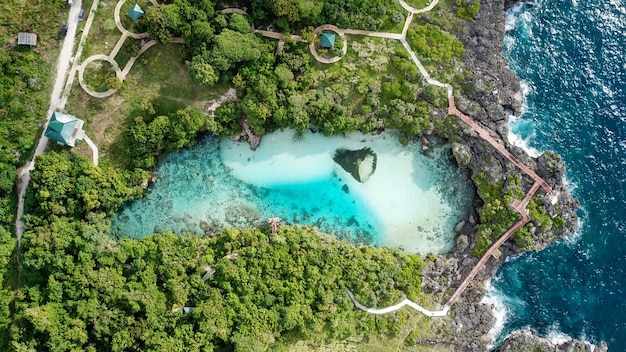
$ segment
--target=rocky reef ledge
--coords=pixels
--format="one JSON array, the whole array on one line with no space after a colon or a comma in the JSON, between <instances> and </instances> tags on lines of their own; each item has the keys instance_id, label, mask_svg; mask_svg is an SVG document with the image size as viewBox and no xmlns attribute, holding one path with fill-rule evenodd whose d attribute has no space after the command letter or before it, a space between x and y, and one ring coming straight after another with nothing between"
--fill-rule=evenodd
<instances>
[{"instance_id":1,"label":"rocky reef ledge","mask_svg":"<svg viewBox=\"0 0 626 352\"><path fill-rule=\"evenodd\" d=\"M489 130L491 135L502 144L518 159L532 169L553 188L549 195L542 191L536 193L545 221L533 218L529 231L529 242L522 249L512 238L501 247L502 255L487 262L486 268L479 273L451 310L444 323L452 332L450 337L430 342L441 347L453 346L456 351L486 351L493 337L488 333L495 322L491 305L480 303L485 294L487 281L493 276L506 257L530 250L540 250L555 240L568 235L578 228L578 219L575 211L579 206L578 201L572 197L563 182L565 166L560 156L556 153L549 151L537 158L531 157L523 150L510 144L508 140L508 115L521 115L523 96L518 77L509 68L507 60L502 56L505 25L505 10L514 5L515 1L505 0L480 1L480 11L473 21L453 29L453 34L464 42L466 52L461 61L473 73L467 89L458 90L457 107ZM524 194L532 185L532 181L518 168L506 160L492 147L459 122L459 131L449 137L454 142L453 151L459 165L470 170L474 180L482 179L485 184L491 185L502 184L501 192L506 192L512 178L518 180L517 186ZM461 233L452 252L430 261L423 271L423 291L433 297L448 297L451 290L457 287L478 260L474 254L479 235L472 215L458 229ZM547 340L533 336L530 332L521 332L511 336L498 351L555 351L586 350L606 351L606 345L592 346L575 340L559 346L552 344ZM482 188L477 184L479 198L485 199ZM423 17L427 21L437 22L436 17ZM442 302L431 302L435 307Z\"/></svg>"},{"instance_id":2,"label":"rocky reef ledge","mask_svg":"<svg viewBox=\"0 0 626 352\"><path fill-rule=\"evenodd\" d=\"M533 335L530 331L524 330L513 334L506 340L504 344L493 352L537 351L571 352L607 352L608 350L607 344L603 342L596 346L576 340L572 340L558 343L542 338Z\"/></svg>"}]
</instances>

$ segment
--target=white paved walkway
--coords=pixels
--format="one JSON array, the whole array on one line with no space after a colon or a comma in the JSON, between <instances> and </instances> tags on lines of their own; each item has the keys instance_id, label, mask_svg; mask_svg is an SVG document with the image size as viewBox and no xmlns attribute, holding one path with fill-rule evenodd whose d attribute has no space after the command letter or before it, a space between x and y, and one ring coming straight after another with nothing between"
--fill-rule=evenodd
<instances>
[{"instance_id":1,"label":"white paved walkway","mask_svg":"<svg viewBox=\"0 0 626 352\"><path fill-rule=\"evenodd\" d=\"M447 315L450 307L445 305L442 310L435 311L431 311L422 307L411 300L405 299L398 304L381 309L368 308L359 303L354 296L352 292L348 288L346 290L349 296L357 308L358 308L368 313L375 314L386 314L397 310L405 306L409 306L415 309L425 315L431 317L441 317Z\"/></svg>"},{"instance_id":2,"label":"white paved walkway","mask_svg":"<svg viewBox=\"0 0 626 352\"><path fill-rule=\"evenodd\" d=\"M414 9L403 0L399 0L401 5L408 13L403 29L401 34L348 29L341 29L331 25L317 27L316 32L326 29L335 31L344 38L345 34L362 35L400 40L423 76L427 83L447 89L448 97L451 104L449 108L451 114L456 115L471 126L475 124L470 118L458 111L454 105L453 88L450 84L445 84L432 78L426 70L406 40L406 35L414 14L430 11L437 5L438 0L434 0L428 7L421 9ZM480 268L475 268L472 272L463 282L454 294L442 309L437 311L431 311L422 307L414 302L406 299L395 305L380 309L368 308L359 303L350 290L345 289L357 308L372 314L385 314L398 310L405 306L409 306L430 317L446 316L451 306L467 286ZM51 99L49 117L56 107L59 101L60 88L63 84L69 61L67 57L67 49L71 53L77 23L71 21L76 17L81 4L81 0L76 0L70 11L68 23L68 34L60 57L57 78ZM23 225L20 220L23 213L23 198L30 178L29 171L34 167L34 161L30 161L21 169L18 184L18 214L16 222L16 230L19 246L23 230ZM521 163L514 163L537 181L521 202L514 202L513 208L518 211L527 223L529 219L524 207L542 184L549 193L550 187L531 170ZM518 223L506 232L506 236L502 236L480 260L484 262L489 259L502 243L518 229L522 226ZM109 57L114 57L124 40L128 36L137 37L141 34L132 34L125 30L120 29L123 34ZM84 139L93 151L93 158L96 165L98 161L98 150L94 143L85 135ZM283 35L275 32L261 31L254 31L264 36L281 40ZM35 155L42 154L48 139L42 136L37 147ZM95 11L91 11L81 42L85 39ZM320 62L327 63L339 60L320 58L312 48L312 53ZM120 0L116 12L116 25L121 26L119 19L119 9L126 0ZM246 14L244 10L234 9L226 9L224 13L235 13ZM75 61L72 71L72 79L75 72L84 68L85 63L77 68ZM131 63L124 68L124 76L133 67ZM494 145L499 152L505 147L499 145ZM94 0L93 9L97 8L98 0ZM67 94L71 86L71 80L66 87ZM148 45L139 53L142 53L153 45ZM80 44L77 59L83 48ZM92 59L102 59L107 55L103 55ZM114 64L118 72L123 72ZM299 36L294 40L303 40ZM344 55L347 48L344 44ZM155 5L157 0L151 0ZM61 103L65 104L65 98Z\"/></svg>"},{"instance_id":3,"label":"white paved walkway","mask_svg":"<svg viewBox=\"0 0 626 352\"><path fill-rule=\"evenodd\" d=\"M99 151L97 145L86 135L84 135L83 138L85 142L89 145L92 150L92 156L93 162L97 167L99 160Z\"/></svg>"},{"instance_id":4,"label":"white paved walkway","mask_svg":"<svg viewBox=\"0 0 626 352\"><path fill-rule=\"evenodd\" d=\"M500 153L523 171L536 182L527 193L522 202L514 200L512 206L523 218L504 233L489 249L481 258L479 262L460 285L441 310L433 311L424 308L412 301L406 299L395 305L380 309L368 308L359 303L350 290L346 289L349 296L357 308L372 314L385 314L398 310L405 306L409 306L430 317L439 317L447 315L450 308L469 285L475 276L483 267L484 263L497 253L501 245L520 228L530 220L526 210L527 203L535 194L540 185L548 192L552 191L550 186L532 170L520 162L510 154L506 148L495 141L477 124L473 120L456 109L454 102L453 88L450 84L446 84L432 78L406 40L406 35L414 14L430 11L437 5L439 0L435 0L424 9L414 9L403 0L399 0L401 5L408 13L403 29L401 34L348 29L341 29L329 24L320 26L315 29L315 34L325 30L332 30L339 34L344 42L344 56L346 52L345 34L362 35L400 40L403 46L408 52L411 58L428 84L443 88L446 88L449 101L448 113L455 116L478 132L478 137L490 143ZM323 58L318 55L315 49L315 43L310 43L309 47L313 56L321 63L333 63L339 61L342 57ZM279 35L272 33L268 35L259 31L260 34L273 38L280 39Z\"/></svg>"}]
</instances>

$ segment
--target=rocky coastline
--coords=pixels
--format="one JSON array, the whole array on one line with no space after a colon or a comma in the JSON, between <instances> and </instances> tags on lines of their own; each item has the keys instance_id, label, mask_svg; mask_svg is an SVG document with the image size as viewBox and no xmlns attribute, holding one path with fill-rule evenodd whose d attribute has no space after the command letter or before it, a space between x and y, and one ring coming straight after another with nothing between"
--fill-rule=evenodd
<instances>
[{"instance_id":1,"label":"rocky coastline","mask_svg":"<svg viewBox=\"0 0 626 352\"><path fill-rule=\"evenodd\" d=\"M473 21L453 34L464 42L466 52L461 61L473 72L471 92L460 92L456 102L460 111L470 112L471 117L490 130L493 137L506 146L509 151L548 182L553 190L549 195L541 190L535 195L543 201L544 210L553 219L559 215L564 221L563 226L540 229L542 224L533 220L532 235L532 250L541 250L553 241L568 235L578 228L578 219L575 211L580 204L569 192L563 182L565 166L560 156L550 150L537 158L531 157L523 150L510 144L508 140L508 115L513 114L519 116L522 112L523 95L518 77L509 68L507 60L502 56L505 25L505 11L515 5L518 1L504 0L488 0L480 3L480 11ZM444 323L452 333L449 338L428 342L432 345L452 346L459 351L487 351L492 338L489 332L495 321L491 305L480 303L485 294L487 281L493 276L506 257L524 252L510 239L501 249L503 255L497 259L491 259L452 308ZM472 214L457 229L461 233L457 239L457 245L451 253L439 257L423 268L423 291L434 297L447 298L451 289L456 288L478 260L472 253L476 240L476 231ZM485 172L492 183L504 181L508 176L515 176L522 180L521 188L524 193L532 186L532 181L514 165L507 161L491 146L472 134L466 126L461 126L460 142L454 144L453 151L459 165L468 168L474 177L479 172ZM528 350L551 351L607 351L606 344L602 343L597 347L575 340L562 344L556 344L525 331L513 334L497 351L524 351ZM431 302L436 306L439 302Z\"/></svg>"}]
</instances>

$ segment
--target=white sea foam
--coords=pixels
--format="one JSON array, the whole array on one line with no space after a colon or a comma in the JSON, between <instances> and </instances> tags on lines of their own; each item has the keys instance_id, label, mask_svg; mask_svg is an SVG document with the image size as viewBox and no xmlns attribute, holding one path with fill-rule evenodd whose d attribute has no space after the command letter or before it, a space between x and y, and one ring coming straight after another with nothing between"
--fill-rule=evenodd
<instances>
[{"instance_id":1,"label":"white sea foam","mask_svg":"<svg viewBox=\"0 0 626 352\"><path fill-rule=\"evenodd\" d=\"M525 138L513 132L514 128L517 124L522 123L521 118L528 110L527 96L536 90L530 81L520 80L520 86L522 93L522 108L520 117L510 114L508 117L508 134L507 136L509 143L523 149L528 154L534 157L538 157L543 152L529 145L530 141L534 136L534 132Z\"/></svg>"},{"instance_id":2,"label":"white sea foam","mask_svg":"<svg viewBox=\"0 0 626 352\"><path fill-rule=\"evenodd\" d=\"M578 188L578 184L575 182L569 179L568 177L564 176L563 178L563 182L566 188L571 192L575 192Z\"/></svg>"},{"instance_id":3,"label":"white sea foam","mask_svg":"<svg viewBox=\"0 0 626 352\"><path fill-rule=\"evenodd\" d=\"M522 254L512 255L507 256L504 261L505 263L509 263L514 262L524 255L523 252Z\"/></svg>"},{"instance_id":4,"label":"white sea foam","mask_svg":"<svg viewBox=\"0 0 626 352\"><path fill-rule=\"evenodd\" d=\"M521 115L523 115L528 111L528 107L527 98L529 94L536 91L536 89L532 82L525 80L520 80L520 87L522 91L523 97Z\"/></svg>"},{"instance_id":5,"label":"white sea foam","mask_svg":"<svg viewBox=\"0 0 626 352\"><path fill-rule=\"evenodd\" d=\"M573 340L573 338L566 334L560 331L559 330L559 326L555 324L550 329L548 333L545 338L547 339L554 344L562 344L567 342Z\"/></svg>"},{"instance_id":6,"label":"white sea foam","mask_svg":"<svg viewBox=\"0 0 626 352\"><path fill-rule=\"evenodd\" d=\"M542 152L535 148L529 146L530 137L525 139L515 133L511 132L511 128L509 128L508 139L509 143L522 149L529 155L533 157L541 156Z\"/></svg>"},{"instance_id":7,"label":"white sea foam","mask_svg":"<svg viewBox=\"0 0 626 352\"><path fill-rule=\"evenodd\" d=\"M555 323L549 330L545 337L547 339L554 344L562 344L574 340L574 338L560 331L560 327ZM593 341L590 340L586 335L584 331L583 331L580 337L575 338L581 341L590 347L591 351L593 352L596 346Z\"/></svg>"},{"instance_id":8,"label":"white sea foam","mask_svg":"<svg viewBox=\"0 0 626 352\"><path fill-rule=\"evenodd\" d=\"M488 347L490 350L494 348L496 343L498 343L498 338L502 331L506 322L507 318L510 314L510 310L505 302L506 296L495 288L491 283L492 278L487 281L485 295L480 303L493 305L492 313L496 320L489 333L492 339Z\"/></svg>"},{"instance_id":9,"label":"white sea foam","mask_svg":"<svg viewBox=\"0 0 626 352\"><path fill-rule=\"evenodd\" d=\"M505 53L509 53L510 51L513 47L516 42L515 37L507 35L505 35L503 40L504 50Z\"/></svg>"},{"instance_id":10,"label":"white sea foam","mask_svg":"<svg viewBox=\"0 0 626 352\"><path fill-rule=\"evenodd\" d=\"M525 5L522 2L518 3L507 11L505 18L505 31L509 31L514 29L518 27L519 21L519 16L522 10Z\"/></svg>"},{"instance_id":11,"label":"white sea foam","mask_svg":"<svg viewBox=\"0 0 626 352\"><path fill-rule=\"evenodd\" d=\"M582 206L581 208L582 216L578 216L577 220L578 224L577 230L562 239L564 244L571 248L582 238L582 229L584 228L586 220L588 219L588 213Z\"/></svg>"},{"instance_id":12,"label":"white sea foam","mask_svg":"<svg viewBox=\"0 0 626 352\"><path fill-rule=\"evenodd\" d=\"M513 331L502 338L497 342L500 343L507 339L511 336L517 333L525 332L529 332L535 336L543 337L552 343L558 345L566 343L575 339L572 337L558 330L558 326L553 325L545 336L539 333L534 329L529 326L525 326L520 329ZM576 339L581 341L590 347L591 352L595 351L595 346L584 334L582 336ZM488 346L491 351L493 349L498 346L492 345Z\"/></svg>"}]
</instances>

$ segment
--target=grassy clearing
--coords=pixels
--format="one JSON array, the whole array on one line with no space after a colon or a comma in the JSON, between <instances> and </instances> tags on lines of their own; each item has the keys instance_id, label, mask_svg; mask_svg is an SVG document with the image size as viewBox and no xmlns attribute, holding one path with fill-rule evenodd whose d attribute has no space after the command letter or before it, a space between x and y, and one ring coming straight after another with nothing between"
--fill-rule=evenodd
<instances>
[{"instance_id":1,"label":"grassy clearing","mask_svg":"<svg viewBox=\"0 0 626 352\"><path fill-rule=\"evenodd\" d=\"M110 54L115 45L121 36L121 32L116 27L114 19L114 11L117 1L109 0L102 0L99 3L95 13L93 22L88 36L86 40L82 45L84 46L81 59L83 60L92 55L97 54ZM86 7L85 11L89 11Z\"/></svg>"},{"instance_id":2,"label":"grassy clearing","mask_svg":"<svg viewBox=\"0 0 626 352\"><path fill-rule=\"evenodd\" d=\"M123 70L130 58L129 54L122 50L120 50L114 58L121 70L122 69ZM132 38L127 38L128 41L130 39L133 40Z\"/></svg>"},{"instance_id":3,"label":"grassy clearing","mask_svg":"<svg viewBox=\"0 0 626 352\"><path fill-rule=\"evenodd\" d=\"M94 91L99 92L103 92L108 90L107 85L107 79L115 76L115 71L113 67L109 62L101 60L91 62L85 69L84 74L85 83Z\"/></svg>"},{"instance_id":4,"label":"grassy clearing","mask_svg":"<svg viewBox=\"0 0 626 352\"><path fill-rule=\"evenodd\" d=\"M74 45L73 52L76 53L79 45L81 45L80 41L90 12L91 7L93 3L93 0L83 0L82 3L81 8L85 11L84 16L82 21L78 22L77 27L77 31Z\"/></svg>"},{"instance_id":5,"label":"grassy clearing","mask_svg":"<svg viewBox=\"0 0 626 352\"><path fill-rule=\"evenodd\" d=\"M32 32L38 34L38 40L35 51L43 55L48 49L56 47L60 45L59 31L67 19L67 12L66 1L57 0L55 1L40 1L34 4L32 2L20 0L2 0L0 4L0 39L2 43L17 42L17 33L21 31Z\"/></svg>"},{"instance_id":6,"label":"grassy clearing","mask_svg":"<svg viewBox=\"0 0 626 352\"><path fill-rule=\"evenodd\" d=\"M407 3L411 6L416 9L422 9L430 5L433 0L408 0Z\"/></svg>"},{"instance_id":7,"label":"grassy clearing","mask_svg":"<svg viewBox=\"0 0 626 352\"><path fill-rule=\"evenodd\" d=\"M22 0L1 0L0 5L0 55L5 59L12 57L18 57L23 55L23 59L17 59L10 65L12 69L25 72L35 85L30 87L25 79L21 80L19 85L14 85L10 91L5 91L5 95L2 99L16 99L8 110L14 109L19 110L19 105L24 105L24 109L11 119L1 123L13 125L10 129L19 136L20 142L15 141L16 150L14 155L18 155L20 163L29 158L33 151L37 139L42 130L41 125L46 118L45 114L48 106L54 78L56 73L55 69L62 43L59 33L62 26L67 20L68 7L64 0L30 2ZM33 47L23 46L16 46L18 32L34 32L37 36L37 45Z\"/></svg>"},{"instance_id":8,"label":"grassy clearing","mask_svg":"<svg viewBox=\"0 0 626 352\"><path fill-rule=\"evenodd\" d=\"M66 110L85 121L85 129L90 138L99 146L101 158L106 155L122 131L128 117L136 113L142 105L152 104L156 110L165 113L188 107L194 107L205 113L212 102L228 90L229 85L221 83L211 88L202 87L191 81L182 57L183 47L177 44L157 45L149 49L136 61L126 79L121 90L109 98L103 99L93 98L83 92L78 84L73 85ZM92 152L80 145L73 150L78 153L90 156Z\"/></svg>"},{"instance_id":9,"label":"grassy clearing","mask_svg":"<svg viewBox=\"0 0 626 352\"><path fill-rule=\"evenodd\" d=\"M458 39L462 36L467 26L465 20L458 17L454 14L457 6L455 0L441 0L434 10L414 17L410 27L413 28L420 25L433 24L441 27L444 32L449 34ZM426 69L433 78L444 83L450 83L457 89L462 89L467 90L467 86L472 73L461 60L454 58L448 61L438 62L421 56L419 52L414 49L414 51Z\"/></svg>"},{"instance_id":10,"label":"grassy clearing","mask_svg":"<svg viewBox=\"0 0 626 352\"><path fill-rule=\"evenodd\" d=\"M323 88L329 88L341 95L345 96L344 102L349 110L358 110L365 99L365 87L380 85L384 78L388 80L390 79L405 80L404 73L400 72L392 63L390 58L394 56L395 49L402 46L399 42L391 39L378 38L363 36L348 36L348 49L346 54L339 62L332 64L321 64L316 62L312 67L318 70L314 75L314 85ZM385 103L384 96L381 103Z\"/></svg>"},{"instance_id":11,"label":"grassy clearing","mask_svg":"<svg viewBox=\"0 0 626 352\"><path fill-rule=\"evenodd\" d=\"M440 344L434 345L424 342L428 340L441 339L452 335L452 328L449 323L442 319L433 319L426 316L409 308L404 308L396 312L389 315L397 314L401 314L405 316L406 321L404 324L405 328L392 335L371 336L367 339L357 337L359 333L355 331L352 338L341 341L332 341L328 342L322 341L296 341L287 349L294 352L315 351L401 351L436 352L453 351L455 347L445 344ZM388 319L388 315L383 315L377 318L381 320Z\"/></svg>"},{"instance_id":12,"label":"grassy clearing","mask_svg":"<svg viewBox=\"0 0 626 352\"><path fill-rule=\"evenodd\" d=\"M422 24L426 23L430 23L438 25L445 31L452 34L458 38L464 37L467 26L467 20L461 18L456 15L458 9L457 0L440 0L435 8L431 11L415 16L413 22ZM422 0L412 0L415 1L424 1Z\"/></svg>"}]
</instances>

